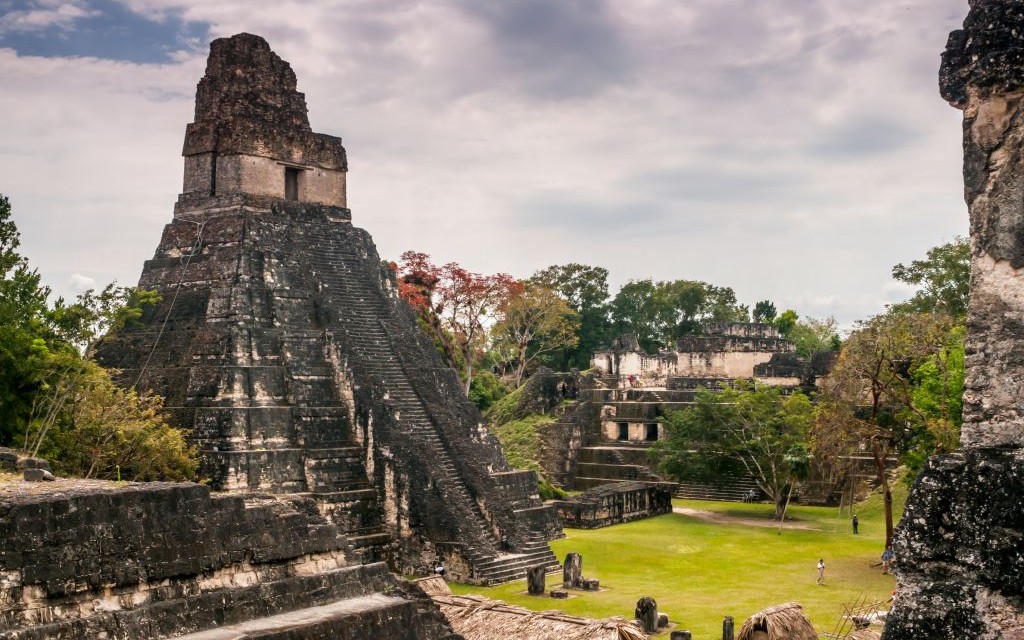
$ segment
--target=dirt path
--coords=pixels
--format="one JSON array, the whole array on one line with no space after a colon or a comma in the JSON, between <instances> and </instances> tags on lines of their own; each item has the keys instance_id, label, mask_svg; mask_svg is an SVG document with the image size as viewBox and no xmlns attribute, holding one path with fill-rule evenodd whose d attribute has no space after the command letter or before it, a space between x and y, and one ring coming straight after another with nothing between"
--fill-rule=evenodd
<instances>
[{"instance_id":1,"label":"dirt path","mask_svg":"<svg viewBox=\"0 0 1024 640\"><path fill-rule=\"evenodd\" d=\"M736 517L710 511L681 507L673 507L673 513L681 514L717 524L737 524L767 528L779 528L779 523L770 520ZM786 521L781 525L783 529L806 530L820 530L805 523Z\"/></svg>"}]
</instances>

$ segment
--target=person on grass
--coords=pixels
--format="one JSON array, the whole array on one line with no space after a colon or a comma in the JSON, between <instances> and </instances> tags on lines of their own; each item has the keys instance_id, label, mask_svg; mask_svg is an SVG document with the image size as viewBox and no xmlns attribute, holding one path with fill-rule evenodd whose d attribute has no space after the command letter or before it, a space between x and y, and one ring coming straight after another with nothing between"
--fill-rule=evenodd
<instances>
[{"instance_id":1,"label":"person on grass","mask_svg":"<svg viewBox=\"0 0 1024 640\"><path fill-rule=\"evenodd\" d=\"M819 559L817 566L817 585L824 585L825 568L825 564L823 559Z\"/></svg>"},{"instance_id":2,"label":"person on grass","mask_svg":"<svg viewBox=\"0 0 1024 640\"><path fill-rule=\"evenodd\" d=\"M891 548L887 548L881 556L883 574L888 574L890 571L890 565L893 558L894 554Z\"/></svg>"}]
</instances>

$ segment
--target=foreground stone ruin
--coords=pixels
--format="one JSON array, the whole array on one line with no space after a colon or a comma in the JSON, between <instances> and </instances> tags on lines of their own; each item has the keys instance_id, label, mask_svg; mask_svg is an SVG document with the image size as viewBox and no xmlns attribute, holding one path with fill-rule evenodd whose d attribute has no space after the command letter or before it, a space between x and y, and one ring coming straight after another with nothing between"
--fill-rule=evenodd
<instances>
[{"instance_id":1,"label":"foreground stone ruin","mask_svg":"<svg viewBox=\"0 0 1024 640\"><path fill-rule=\"evenodd\" d=\"M970 212L972 266L961 452L932 459L915 484L894 543L898 589L883 637L888 640L927 638L1024 638L1024 470L1024 359L1024 233L1024 7L1016 0L973 0L962 30L950 34L940 73L941 96L963 112L965 193Z\"/></svg>"},{"instance_id":2,"label":"foreground stone ruin","mask_svg":"<svg viewBox=\"0 0 1024 640\"><path fill-rule=\"evenodd\" d=\"M494 583L523 577L531 565L558 566L546 540L561 534L555 513L539 499L535 474L511 470L496 439L488 433L477 410L466 398L454 371L444 366L405 303L397 297L393 272L383 264L367 232L353 226L346 204L347 157L340 138L312 132L293 71L260 37L243 34L212 42L207 70L197 89L195 118L186 131L184 187L153 259L146 262L139 285L160 292L161 303L146 313L142 323L106 338L96 352L101 363L120 370L120 382L163 394L174 425L187 429L201 450L202 472L216 489L237 493L260 492L308 498L345 538L354 558L367 562L386 558L396 570L425 573L443 558L450 576L466 582Z\"/></svg>"},{"instance_id":3,"label":"foreground stone ruin","mask_svg":"<svg viewBox=\"0 0 1024 640\"><path fill-rule=\"evenodd\" d=\"M418 588L391 575L385 563L350 564L336 527L319 514L312 499L214 494L202 485L176 483L118 484L111 482L58 479L51 483L3 482L0 490L0 640L42 640L99 638L144 639L258 638L291 640L396 638L458 639L442 616ZM209 636L203 631L213 629L250 633Z\"/></svg>"}]
</instances>

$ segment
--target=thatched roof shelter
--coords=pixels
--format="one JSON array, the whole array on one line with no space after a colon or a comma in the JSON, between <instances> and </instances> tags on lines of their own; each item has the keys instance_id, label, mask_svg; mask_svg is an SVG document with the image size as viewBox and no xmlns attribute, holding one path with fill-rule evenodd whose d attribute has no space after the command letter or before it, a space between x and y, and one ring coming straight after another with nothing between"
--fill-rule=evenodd
<instances>
[{"instance_id":1,"label":"thatched roof shelter","mask_svg":"<svg viewBox=\"0 0 1024 640\"><path fill-rule=\"evenodd\" d=\"M536 612L479 596L454 596L442 578L432 577L415 581L437 604L455 631L467 640L493 640L511 638L528 638L532 640L644 640L648 638L636 622L619 617L614 617L600 620L571 616L559 611Z\"/></svg>"},{"instance_id":2,"label":"thatched roof shelter","mask_svg":"<svg viewBox=\"0 0 1024 640\"><path fill-rule=\"evenodd\" d=\"M748 618L738 632L736 640L818 640L818 635L799 603L786 603L761 610Z\"/></svg>"},{"instance_id":3,"label":"thatched roof shelter","mask_svg":"<svg viewBox=\"0 0 1024 640\"><path fill-rule=\"evenodd\" d=\"M421 588L428 596L432 597L440 595L451 595L452 593L450 588L445 580L442 576L436 575L415 580L415 584Z\"/></svg>"}]
</instances>

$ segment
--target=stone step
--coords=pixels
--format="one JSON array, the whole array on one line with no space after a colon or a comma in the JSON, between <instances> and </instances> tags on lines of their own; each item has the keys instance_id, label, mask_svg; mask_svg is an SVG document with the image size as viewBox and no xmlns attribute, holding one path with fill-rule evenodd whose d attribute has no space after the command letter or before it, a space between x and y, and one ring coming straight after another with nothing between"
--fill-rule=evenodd
<instances>
[{"instance_id":1,"label":"stone step","mask_svg":"<svg viewBox=\"0 0 1024 640\"><path fill-rule=\"evenodd\" d=\"M362 629L370 634L352 637L381 637L380 619L393 619L393 625L400 625L401 611L416 607L413 603L405 599L379 594L373 594L339 601L330 604L300 609L281 614L175 637L175 640L246 640L250 638L264 640L281 639L297 637L301 629L309 629L313 638L316 629L329 630L333 625L350 630ZM315 637L329 637L316 634Z\"/></svg>"},{"instance_id":2,"label":"stone step","mask_svg":"<svg viewBox=\"0 0 1024 640\"><path fill-rule=\"evenodd\" d=\"M391 543L391 534L384 532L370 533L362 535L350 536L348 538L349 543L356 548L360 548L380 545L382 546Z\"/></svg>"}]
</instances>

